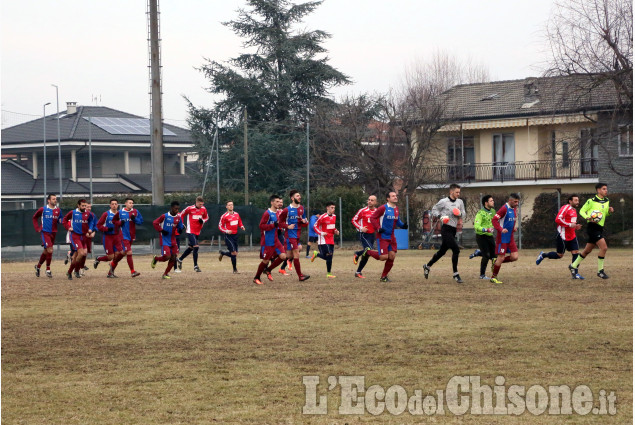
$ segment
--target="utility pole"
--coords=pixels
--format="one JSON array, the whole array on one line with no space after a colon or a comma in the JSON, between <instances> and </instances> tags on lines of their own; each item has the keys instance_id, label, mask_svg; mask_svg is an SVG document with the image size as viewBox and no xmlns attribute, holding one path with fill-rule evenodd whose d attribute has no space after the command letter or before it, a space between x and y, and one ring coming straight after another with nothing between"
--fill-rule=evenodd
<instances>
[{"instance_id":1,"label":"utility pole","mask_svg":"<svg viewBox=\"0 0 635 425\"><path fill-rule=\"evenodd\" d=\"M151 150L152 172L152 201L153 205L164 205L164 171L162 117L160 56L159 23L158 0L148 0L149 12L150 67L151 89Z\"/></svg>"},{"instance_id":2,"label":"utility pole","mask_svg":"<svg viewBox=\"0 0 635 425\"><path fill-rule=\"evenodd\" d=\"M307 119L306 126L306 154L307 158L306 169L307 167L306 174L306 196L307 200L306 204L307 206L307 217L310 213L310 161L309 138L309 122Z\"/></svg>"},{"instance_id":3,"label":"utility pole","mask_svg":"<svg viewBox=\"0 0 635 425\"><path fill-rule=\"evenodd\" d=\"M244 177L245 195L244 193L245 199L245 205L249 205L249 190L248 167L248 151L247 118L247 111L245 107L244 112Z\"/></svg>"}]
</instances>

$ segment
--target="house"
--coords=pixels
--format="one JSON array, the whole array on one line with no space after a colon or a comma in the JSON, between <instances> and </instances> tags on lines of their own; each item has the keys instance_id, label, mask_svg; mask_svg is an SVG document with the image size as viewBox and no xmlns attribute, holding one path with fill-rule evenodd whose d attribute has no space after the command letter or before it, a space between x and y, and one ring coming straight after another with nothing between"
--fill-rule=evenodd
<instances>
[{"instance_id":1,"label":"house","mask_svg":"<svg viewBox=\"0 0 635 425\"><path fill-rule=\"evenodd\" d=\"M73 102L68 102L66 111L60 112L59 123L60 130L61 170L58 149L57 113L52 115L4 129L1 135L2 158L1 165L2 186L1 191L3 205L7 206L7 201L21 202L31 200L41 201L44 194L45 163L44 158L44 140L46 140L46 192L59 193L59 178L61 173L63 194L86 198L90 194L91 168L93 194L102 196L116 194L152 194L151 177L150 124L148 119L102 106L78 106ZM188 130L164 123L163 134L165 193L192 191L200 186L195 170L188 170L187 157L194 147Z\"/></svg>"},{"instance_id":2,"label":"house","mask_svg":"<svg viewBox=\"0 0 635 425\"><path fill-rule=\"evenodd\" d=\"M453 183L461 184L463 195L521 192L524 200L522 216L532 215L534 197L543 192L580 193L595 193L594 185L600 181L608 183L610 193L623 192L632 193L632 173L633 137L631 105L620 105L615 89L609 82L598 84L587 76L580 75L457 85L443 94L444 112L444 123L433 142L425 167L426 183L418 188L423 192Z\"/></svg>"}]
</instances>

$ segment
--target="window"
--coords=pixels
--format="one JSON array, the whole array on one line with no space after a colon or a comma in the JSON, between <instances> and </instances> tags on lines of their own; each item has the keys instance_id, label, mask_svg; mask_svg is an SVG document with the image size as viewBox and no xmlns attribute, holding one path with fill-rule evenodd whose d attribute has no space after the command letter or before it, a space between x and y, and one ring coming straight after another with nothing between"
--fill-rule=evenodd
<instances>
[{"instance_id":1,"label":"window","mask_svg":"<svg viewBox=\"0 0 635 425\"><path fill-rule=\"evenodd\" d=\"M580 134L580 147L581 169L581 173L587 175L589 174L594 175L598 173L598 167L599 149L595 137L595 129L585 128L587 129L581 129Z\"/></svg>"},{"instance_id":2,"label":"window","mask_svg":"<svg viewBox=\"0 0 635 425\"><path fill-rule=\"evenodd\" d=\"M632 142L633 136L633 132L632 125L624 125L619 127L618 138L618 155L621 157L632 157L633 153Z\"/></svg>"},{"instance_id":3,"label":"window","mask_svg":"<svg viewBox=\"0 0 635 425\"><path fill-rule=\"evenodd\" d=\"M494 179L507 180L513 180L515 177L515 141L513 133L508 133L506 134L494 134L492 139L493 143L493 155Z\"/></svg>"},{"instance_id":4,"label":"window","mask_svg":"<svg viewBox=\"0 0 635 425\"><path fill-rule=\"evenodd\" d=\"M474 140L474 136L465 136L462 141L461 137L453 138L448 138L448 161L450 174L449 178L452 180L458 180L473 179L475 171L474 165L475 161Z\"/></svg>"},{"instance_id":5,"label":"window","mask_svg":"<svg viewBox=\"0 0 635 425\"><path fill-rule=\"evenodd\" d=\"M568 141L563 141L562 144L562 167L569 167L569 145Z\"/></svg>"}]
</instances>

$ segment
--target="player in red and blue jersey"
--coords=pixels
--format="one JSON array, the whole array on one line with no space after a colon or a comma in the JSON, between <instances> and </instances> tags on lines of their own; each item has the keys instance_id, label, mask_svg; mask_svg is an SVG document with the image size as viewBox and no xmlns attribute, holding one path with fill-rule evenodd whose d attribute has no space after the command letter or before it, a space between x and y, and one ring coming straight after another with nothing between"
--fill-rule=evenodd
<instances>
[{"instance_id":1,"label":"player in red and blue jersey","mask_svg":"<svg viewBox=\"0 0 635 425\"><path fill-rule=\"evenodd\" d=\"M310 276L302 274L300 262L300 244L299 239L301 235L301 228L308 226L308 222L304 208L300 203L302 198L300 192L296 190L291 190L290 195L291 201L290 205L283 209L278 218L280 228L285 229L286 251L287 261L293 258L293 263L300 281L308 280Z\"/></svg>"},{"instance_id":2,"label":"player in red and blue jersey","mask_svg":"<svg viewBox=\"0 0 635 425\"><path fill-rule=\"evenodd\" d=\"M76 251L70 266L66 274L68 279L72 280L73 269L76 278L80 278L79 270L81 269L85 257L87 253L86 244L86 240L94 234L93 230L95 226L94 214L87 210L87 201L81 198L77 203L77 208L69 212L64 216L63 221L64 227L69 231L70 242L72 247Z\"/></svg>"},{"instance_id":3,"label":"player in red and blue jersey","mask_svg":"<svg viewBox=\"0 0 635 425\"><path fill-rule=\"evenodd\" d=\"M496 278L500 270L502 263L513 262L518 260L518 250L515 243L514 236L517 219L517 208L520 198L518 194L512 193L509 197L508 202L500 208L493 218L492 223L497 232L496 243L496 250L497 258L493 268L492 278L489 280L493 283L501 284L504 283ZM511 255L506 255L508 253Z\"/></svg>"},{"instance_id":4,"label":"player in red and blue jersey","mask_svg":"<svg viewBox=\"0 0 635 425\"><path fill-rule=\"evenodd\" d=\"M401 221L399 217L399 210L397 206L398 198L396 191L389 191L386 195L387 203L378 207L371 216L371 223L377 229L379 246L379 252L374 250L365 249L364 256L370 256L377 260L386 261L380 280L382 282L390 282L388 275L394 263L397 252L397 243L393 232L397 228L407 229L409 227Z\"/></svg>"},{"instance_id":5,"label":"player in red and blue jersey","mask_svg":"<svg viewBox=\"0 0 635 425\"><path fill-rule=\"evenodd\" d=\"M57 199L55 194L49 194L47 197L47 204L43 207L39 208L33 216L33 225L36 232L40 233L43 248L44 248L38 263L35 267L35 273L36 277L40 277L40 267L46 260L46 276L52 278L50 267L57 230L57 225L62 222L61 217L61 211L57 204Z\"/></svg>"},{"instance_id":6,"label":"player in red and blue jersey","mask_svg":"<svg viewBox=\"0 0 635 425\"><path fill-rule=\"evenodd\" d=\"M143 224L143 218L140 212L134 208L134 200L131 198L125 198L125 206L118 213L118 217L116 217L121 223L121 229L122 245L126 255L126 260L133 278L140 275L140 273L134 270L134 265L133 261L131 244L135 241L136 233L136 226Z\"/></svg>"},{"instance_id":7,"label":"player in red and blue jersey","mask_svg":"<svg viewBox=\"0 0 635 425\"><path fill-rule=\"evenodd\" d=\"M124 255L124 250L122 245L121 228L121 222L118 213L118 201L114 198L110 200L110 209L102 214L97 224L97 228L103 232L102 241L106 255L96 258L92 267L96 269L101 261L110 261L110 268L106 278L118 278L113 272Z\"/></svg>"},{"instance_id":8,"label":"player in red and blue jersey","mask_svg":"<svg viewBox=\"0 0 635 425\"><path fill-rule=\"evenodd\" d=\"M263 283L260 278L262 273L265 272L269 280L273 281L271 274L272 270L286 260L286 256L284 248L277 237L278 223L277 207L279 202L283 202L278 194L270 197L270 207L264 212L259 224L261 232L261 259L255 276L253 282L259 285ZM273 259L273 263L267 268L268 262Z\"/></svg>"},{"instance_id":9,"label":"player in red and blue jersey","mask_svg":"<svg viewBox=\"0 0 635 425\"><path fill-rule=\"evenodd\" d=\"M178 201L172 201L169 212L162 215L153 221L154 228L161 234L162 253L161 257L154 256L150 267L155 268L157 262L169 262L163 275L163 279L170 279L169 273L176 262L178 252L177 239L177 231L182 231L184 227L179 213L180 205Z\"/></svg>"}]
</instances>

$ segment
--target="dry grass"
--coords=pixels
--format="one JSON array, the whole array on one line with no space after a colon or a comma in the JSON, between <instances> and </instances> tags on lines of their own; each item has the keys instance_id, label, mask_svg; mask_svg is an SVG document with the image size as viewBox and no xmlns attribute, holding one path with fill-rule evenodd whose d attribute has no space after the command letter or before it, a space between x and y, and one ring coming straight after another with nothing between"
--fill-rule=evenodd
<instances>
[{"instance_id":1,"label":"dry grass","mask_svg":"<svg viewBox=\"0 0 635 425\"><path fill-rule=\"evenodd\" d=\"M520 262L502 266L503 287L477 280L479 260L468 260L464 252L459 267L467 284L460 286L451 282L449 257L434 266L430 280L424 281L421 266L433 253L429 251L400 252L391 274L392 284L381 284L378 279L382 265L371 259L363 281L354 279L350 252L336 251L334 270L339 278L327 282L324 263L302 259L304 272L313 276L303 284L294 277L275 276L275 282L258 287L250 282L258 260L255 254L245 253L239 259L240 276L231 275L229 260L220 264L215 256L202 255L203 274L191 272L191 259L185 260L185 271L168 282L160 279L162 264L151 271L148 257L135 257L142 277L129 279L125 262L119 266L120 280L106 280L104 266L80 280L65 281L61 264L54 264L55 279L34 278L31 263L4 263L2 270L2 422L6 424L56 424L341 423L525 423L629 423L632 415L632 250L612 250L607 255L606 268L612 279L603 281L595 277L595 259L588 258L580 267L586 281L571 281L566 268L567 260L545 260L540 267L534 265L535 252L521 252ZM453 375L480 375L489 386L499 374L506 378L506 385L589 385L594 391L611 390L618 394L616 417L527 415L516 417L472 416L414 417L407 413L400 416L338 416L339 388L330 392L328 416L302 416L305 397L302 375L320 375L322 395L328 375L365 375L367 385L402 385L410 395L418 388L425 394L444 388Z\"/></svg>"}]
</instances>

